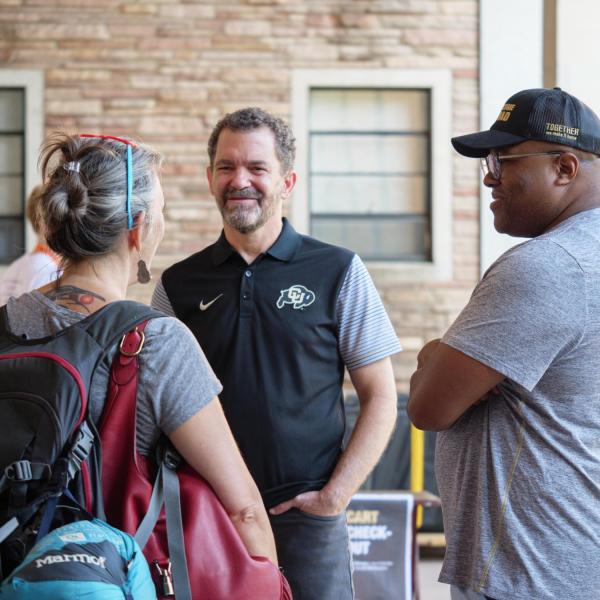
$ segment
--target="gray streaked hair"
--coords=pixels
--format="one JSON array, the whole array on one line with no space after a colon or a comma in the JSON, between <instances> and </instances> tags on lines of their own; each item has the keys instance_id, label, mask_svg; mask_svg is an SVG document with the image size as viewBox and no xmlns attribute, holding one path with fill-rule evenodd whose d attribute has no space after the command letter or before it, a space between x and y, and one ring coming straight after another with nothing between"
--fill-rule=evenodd
<instances>
[{"instance_id":1,"label":"gray streaked hair","mask_svg":"<svg viewBox=\"0 0 600 600\"><path fill-rule=\"evenodd\" d=\"M127 228L126 193L127 170L126 163L127 144L116 140L91 137L83 137L57 132L48 137L42 149L40 159L44 188L40 209L44 233L48 246L63 258L66 263L78 262L86 258L103 256L112 252L120 236ZM133 187L131 199L131 213L134 218L141 213L149 215L154 193L154 174L158 172L162 161L160 154L148 146L132 143L132 165ZM74 163L77 168L73 168L67 163Z\"/></svg>"}]
</instances>

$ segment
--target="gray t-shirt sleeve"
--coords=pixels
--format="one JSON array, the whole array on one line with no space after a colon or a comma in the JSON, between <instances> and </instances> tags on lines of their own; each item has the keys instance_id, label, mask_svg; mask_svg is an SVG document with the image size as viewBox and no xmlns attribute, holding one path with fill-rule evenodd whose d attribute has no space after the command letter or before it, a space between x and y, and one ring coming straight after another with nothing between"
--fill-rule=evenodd
<instances>
[{"instance_id":1,"label":"gray t-shirt sleeve","mask_svg":"<svg viewBox=\"0 0 600 600\"><path fill-rule=\"evenodd\" d=\"M560 355L575 347L583 335L586 315L585 277L576 260L557 243L539 239L530 241L508 251L491 266L475 289L469 302L443 337L443 342L499 372L531 392L549 366Z\"/></svg>"},{"instance_id":2,"label":"gray t-shirt sleeve","mask_svg":"<svg viewBox=\"0 0 600 600\"><path fill-rule=\"evenodd\" d=\"M170 316L175 316L174 310L166 292L161 278L158 282L155 288L151 302L151 306Z\"/></svg>"},{"instance_id":3,"label":"gray t-shirt sleeve","mask_svg":"<svg viewBox=\"0 0 600 600\"><path fill-rule=\"evenodd\" d=\"M348 269L337 300L337 308L339 324L339 349L344 363L349 371L359 368L401 351L402 348L372 280L367 270L358 255L355 255Z\"/></svg>"},{"instance_id":4,"label":"gray t-shirt sleeve","mask_svg":"<svg viewBox=\"0 0 600 600\"><path fill-rule=\"evenodd\" d=\"M197 341L187 327L175 318L158 318L150 321L146 329L146 338L144 349L140 355L140 380L138 392L138 408L140 412L138 423L140 430L148 429L152 423L144 424L144 415L151 417L153 422L166 434L170 434L194 415L222 390L222 386L212 370Z\"/></svg>"}]
</instances>

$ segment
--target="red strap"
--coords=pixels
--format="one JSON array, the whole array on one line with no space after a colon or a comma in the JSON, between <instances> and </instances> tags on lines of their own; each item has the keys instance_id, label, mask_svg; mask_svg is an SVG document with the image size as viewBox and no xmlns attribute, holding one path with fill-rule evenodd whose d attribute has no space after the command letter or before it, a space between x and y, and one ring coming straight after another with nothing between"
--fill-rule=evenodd
<instances>
[{"instance_id":1,"label":"red strap","mask_svg":"<svg viewBox=\"0 0 600 600\"><path fill-rule=\"evenodd\" d=\"M139 362L138 355L143 339L143 332L149 320L140 324L133 330L125 334L120 346L120 351L114 356L109 381L109 388L99 427L102 443L103 461L110 462L123 460L132 453L136 456L135 434L136 430L136 404Z\"/></svg>"}]
</instances>

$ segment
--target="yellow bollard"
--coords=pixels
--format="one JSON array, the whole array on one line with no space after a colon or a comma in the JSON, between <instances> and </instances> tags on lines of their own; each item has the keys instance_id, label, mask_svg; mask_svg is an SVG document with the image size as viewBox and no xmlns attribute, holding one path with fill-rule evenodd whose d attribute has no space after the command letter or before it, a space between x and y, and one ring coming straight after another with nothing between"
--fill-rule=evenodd
<instances>
[{"instance_id":1,"label":"yellow bollard","mask_svg":"<svg viewBox=\"0 0 600 600\"><path fill-rule=\"evenodd\" d=\"M411 491L415 492L424 491L425 461L425 432L416 428L415 426L411 424L410 437L411 446L410 461L410 487ZM422 525L423 515L421 506L417 507L416 525L418 530Z\"/></svg>"}]
</instances>

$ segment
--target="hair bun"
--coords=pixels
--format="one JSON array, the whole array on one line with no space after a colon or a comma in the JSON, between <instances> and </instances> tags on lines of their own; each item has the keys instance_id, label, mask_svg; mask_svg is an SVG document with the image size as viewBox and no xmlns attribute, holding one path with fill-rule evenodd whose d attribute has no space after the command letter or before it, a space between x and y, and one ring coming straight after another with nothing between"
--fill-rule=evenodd
<instances>
[{"instance_id":1,"label":"hair bun","mask_svg":"<svg viewBox=\"0 0 600 600\"><path fill-rule=\"evenodd\" d=\"M40 156L41 169L46 187L44 195L42 214L46 229L46 240L49 247L68 261L75 261L90 257L103 256L113 250L127 228L127 212L125 206L125 189L127 168L124 153L129 146L118 140L106 139L102 137L72 136L58 132L48 137ZM141 145L135 147L132 174L133 191L131 211L133 215L140 213L149 214L154 196L155 179L154 175L160 164L160 156L154 151Z\"/></svg>"},{"instance_id":2,"label":"hair bun","mask_svg":"<svg viewBox=\"0 0 600 600\"><path fill-rule=\"evenodd\" d=\"M71 171L69 184L66 186L69 212L69 218L73 221L81 220L86 214L89 203L88 191L86 186L83 183L79 174Z\"/></svg>"}]
</instances>

